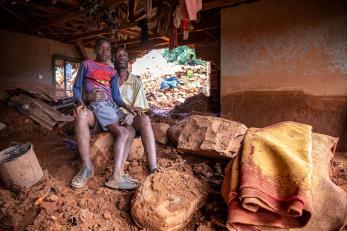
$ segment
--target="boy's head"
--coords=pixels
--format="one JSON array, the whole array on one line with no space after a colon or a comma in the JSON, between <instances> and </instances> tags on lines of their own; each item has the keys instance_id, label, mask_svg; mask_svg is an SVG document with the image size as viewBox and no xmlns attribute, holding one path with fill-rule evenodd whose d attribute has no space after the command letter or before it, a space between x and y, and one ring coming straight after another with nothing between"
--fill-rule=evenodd
<instances>
[{"instance_id":1,"label":"boy's head","mask_svg":"<svg viewBox=\"0 0 347 231\"><path fill-rule=\"evenodd\" d=\"M96 55L96 60L104 62L108 62L106 61L109 60L111 56L111 43L108 39L104 38L101 38L96 41L95 49Z\"/></svg>"},{"instance_id":2,"label":"boy's head","mask_svg":"<svg viewBox=\"0 0 347 231\"><path fill-rule=\"evenodd\" d=\"M117 70L123 69L127 69L128 67L128 63L129 59L128 57L128 53L125 48L121 47L120 47L115 50L114 63L114 65Z\"/></svg>"}]
</instances>

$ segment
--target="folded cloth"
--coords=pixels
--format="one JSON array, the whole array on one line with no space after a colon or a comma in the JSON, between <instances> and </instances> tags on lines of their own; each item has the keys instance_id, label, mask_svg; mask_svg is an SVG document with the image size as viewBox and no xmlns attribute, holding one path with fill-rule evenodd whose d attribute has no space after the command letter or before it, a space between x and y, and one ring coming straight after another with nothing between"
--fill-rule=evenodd
<instances>
[{"instance_id":1,"label":"folded cloth","mask_svg":"<svg viewBox=\"0 0 347 231\"><path fill-rule=\"evenodd\" d=\"M305 226L311 217L311 185L312 163L311 153L312 151L312 127L308 125L292 122L284 122L261 129L257 128L249 128L244 138L242 150L235 160L228 164L226 175L223 182L222 193L225 200L228 206L228 214L227 227L231 230L257 230L254 226L263 226L283 228L296 228Z\"/></svg>"}]
</instances>

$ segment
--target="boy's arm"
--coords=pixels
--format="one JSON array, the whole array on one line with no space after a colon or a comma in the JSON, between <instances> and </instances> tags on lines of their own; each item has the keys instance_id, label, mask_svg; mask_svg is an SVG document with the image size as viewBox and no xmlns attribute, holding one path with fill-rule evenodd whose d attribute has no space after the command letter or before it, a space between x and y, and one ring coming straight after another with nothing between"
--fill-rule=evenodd
<instances>
[{"instance_id":1,"label":"boy's arm","mask_svg":"<svg viewBox=\"0 0 347 231\"><path fill-rule=\"evenodd\" d=\"M82 95L84 84L84 78L86 73L86 69L83 63L81 63L73 86L73 96L78 106L79 105L84 105L82 97Z\"/></svg>"}]
</instances>

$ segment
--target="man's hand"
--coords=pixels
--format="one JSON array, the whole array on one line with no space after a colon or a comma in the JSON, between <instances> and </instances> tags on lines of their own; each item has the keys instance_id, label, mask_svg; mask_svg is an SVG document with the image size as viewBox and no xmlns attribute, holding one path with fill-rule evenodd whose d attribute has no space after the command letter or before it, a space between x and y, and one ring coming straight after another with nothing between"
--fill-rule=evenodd
<instances>
[{"instance_id":1,"label":"man's hand","mask_svg":"<svg viewBox=\"0 0 347 231\"><path fill-rule=\"evenodd\" d=\"M90 102L98 102L105 101L106 99L106 95L107 97L106 93L104 93L99 89L94 89L92 92L88 93L87 94L87 100Z\"/></svg>"},{"instance_id":2,"label":"man's hand","mask_svg":"<svg viewBox=\"0 0 347 231\"><path fill-rule=\"evenodd\" d=\"M85 104L82 102L81 102L77 103L74 113L75 111L75 116L79 114L81 112L85 110L86 108Z\"/></svg>"},{"instance_id":3,"label":"man's hand","mask_svg":"<svg viewBox=\"0 0 347 231\"><path fill-rule=\"evenodd\" d=\"M128 113L121 122L121 125L131 125L133 123L134 115L132 113Z\"/></svg>"},{"instance_id":4,"label":"man's hand","mask_svg":"<svg viewBox=\"0 0 347 231\"><path fill-rule=\"evenodd\" d=\"M143 115L144 113L142 109L143 108L138 107L134 107L136 108L133 108L134 113L138 115Z\"/></svg>"}]
</instances>

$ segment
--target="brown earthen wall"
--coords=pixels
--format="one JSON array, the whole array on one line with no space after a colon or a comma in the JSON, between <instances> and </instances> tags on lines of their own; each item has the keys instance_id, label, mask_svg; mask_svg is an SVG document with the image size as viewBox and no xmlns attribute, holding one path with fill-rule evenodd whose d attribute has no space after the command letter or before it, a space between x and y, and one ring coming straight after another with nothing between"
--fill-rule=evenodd
<instances>
[{"instance_id":1,"label":"brown earthen wall","mask_svg":"<svg viewBox=\"0 0 347 231\"><path fill-rule=\"evenodd\" d=\"M238 7L225 9L222 12L221 59L221 111L222 117L236 120L244 123L248 126L262 127L285 120L292 120L313 125L315 131L341 137L340 147L346 141L345 132L347 112L347 1L343 0L307 0L303 1L295 0L262 0L251 4L245 4Z\"/></svg>"},{"instance_id":2,"label":"brown earthen wall","mask_svg":"<svg viewBox=\"0 0 347 231\"><path fill-rule=\"evenodd\" d=\"M49 93L51 93L54 86L52 71L52 56L55 54L64 55L73 58L78 58L79 54L73 45L62 43L48 39L41 38L34 36L4 30L0 30L0 49L1 53L0 72L0 83L1 87L16 86L45 89ZM94 57L94 53L92 49L86 49L88 56L92 58ZM43 78L39 78L40 74Z\"/></svg>"}]
</instances>

